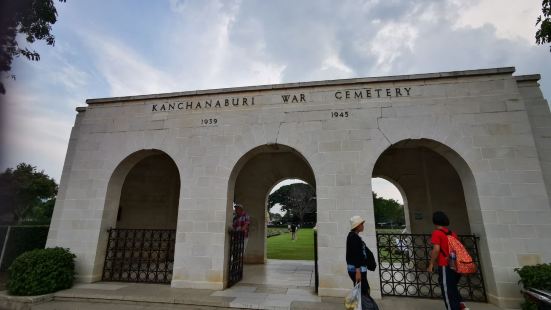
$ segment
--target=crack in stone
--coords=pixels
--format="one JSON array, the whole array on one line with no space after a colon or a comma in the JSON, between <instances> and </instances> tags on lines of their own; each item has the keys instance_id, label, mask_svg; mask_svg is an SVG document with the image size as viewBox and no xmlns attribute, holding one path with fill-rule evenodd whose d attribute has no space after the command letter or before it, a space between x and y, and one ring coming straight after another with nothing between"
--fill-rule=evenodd
<instances>
[{"instance_id":1,"label":"crack in stone","mask_svg":"<svg viewBox=\"0 0 551 310\"><path fill-rule=\"evenodd\" d=\"M380 110L380 115L381 116L377 117L377 128L382 134L389 144L389 145L393 145L392 144L391 142L385 134L380 127L379 120L383 118L382 115L382 108L384 107L381 107Z\"/></svg>"},{"instance_id":2,"label":"crack in stone","mask_svg":"<svg viewBox=\"0 0 551 310\"><path fill-rule=\"evenodd\" d=\"M279 122L279 124L276 136L275 143L276 144L278 143L278 139L281 126L283 122Z\"/></svg>"}]
</instances>

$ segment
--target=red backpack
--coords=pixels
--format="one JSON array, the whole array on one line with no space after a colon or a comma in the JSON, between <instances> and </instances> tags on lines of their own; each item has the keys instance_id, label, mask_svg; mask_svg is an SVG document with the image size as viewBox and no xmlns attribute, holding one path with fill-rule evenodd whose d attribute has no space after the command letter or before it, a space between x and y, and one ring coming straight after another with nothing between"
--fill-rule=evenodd
<instances>
[{"instance_id":1,"label":"red backpack","mask_svg":"<svg viewBox=\"0 0 551 310\"><path fill-rule=\"evenodd\" d=\"M477 272L477 267L473 260L471 256L460 241L452 235L451 229L446 232L442 230L446 235L448 239L449 251L448 260L450 268L460 274L472 274Z\"/></svg>"}]
</instances>

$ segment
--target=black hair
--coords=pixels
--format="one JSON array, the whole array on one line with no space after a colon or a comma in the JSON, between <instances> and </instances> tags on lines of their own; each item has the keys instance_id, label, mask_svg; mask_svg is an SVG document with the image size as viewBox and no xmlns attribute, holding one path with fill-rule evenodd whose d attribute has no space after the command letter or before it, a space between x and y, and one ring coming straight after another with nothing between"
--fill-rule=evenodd
<instances>
[{"instance_id":1,"label":"black hair","mask_svg":"<svg viewBox=\"0 0 551 310\"><path fill-rule=\"evenodd\" d=\"M450 222L449 223L449 219L445 213L441 211L438 211L434 212L432 217L432 221L434 225L443 226L449 226Z\"/></svg>"}]
</instances>

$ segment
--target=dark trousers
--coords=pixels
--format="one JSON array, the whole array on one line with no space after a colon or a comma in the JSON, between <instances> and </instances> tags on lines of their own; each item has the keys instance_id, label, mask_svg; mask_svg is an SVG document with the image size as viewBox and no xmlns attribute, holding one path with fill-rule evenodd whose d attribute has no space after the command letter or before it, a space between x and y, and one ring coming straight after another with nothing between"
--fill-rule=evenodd
<instances>
[{"instance_id":1,"label":"dark trousers","mask_svg":"<svg viewBox=\"0 0 551 310\"><path fill-rule=\"evenodd\" d=\"M451 310L460 310L460 303L463 301L457 287L460 277L460 275L453 270L452 270L447 266L438 266L439 283L442 293L443 298L445 303L446 309Z\"/></svg>"},{"instance_id":2,"label":"dark trousers","mask_svg":"<svg viewBox=\"0 0 551 310\"><path fill-rule=\"evenodd\" d=\"M369 285L367 279L367 273L365 272L361 272L361 281L362 303L362 310L379 310L378 306L371 296L370 295L370 290ZM356 284L355 277L355 272L348 272L349 275L355 287Z\"/></svg>"},{"instance_id":3,"label":"dark trousers","mask_svg":"<svg viewBox=\"0 0 551 310\"><path fill-rule=\"evenodd\" d=\"M370 290L369 285L367 279L367 272L361 272L361 289L362 295L369 296L370 296ZM355 277L355 272L348 272L349 276L351 279L355 287L356 284Z\"/></svg>"}]
</instances>

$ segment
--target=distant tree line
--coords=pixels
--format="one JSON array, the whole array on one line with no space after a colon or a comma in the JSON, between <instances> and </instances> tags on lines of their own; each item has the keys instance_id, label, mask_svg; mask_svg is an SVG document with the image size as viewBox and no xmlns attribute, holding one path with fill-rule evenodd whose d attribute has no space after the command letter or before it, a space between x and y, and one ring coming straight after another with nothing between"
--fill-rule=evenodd
<instances>
[{"instance_id":1,"label":"distant tree line","mask_svg":"<svg viewBox=\"0 0 551 310\"><path fill-rule=\"evenodd\" d=\"M313 187L305 183L296 183L283 186L269 195L268 200L268 211L277 204L279 204L284 214L275 213L269 212L271 222L281 224L295 223L303 225L312 223L315 224L317 216L315 191ZM404 206L394 199L387 199L379 196L373 191L373 196L375 219L375 223L380 227L401 227L405 225Z\"/></svg>"},{"instance_id":2,"label":"distant tree line","mask_svg":"<svg viewBox=\"0 0 551 310\"><path fill-rule=\"evenodd\" d=\"M374 191L373 193L374 209L376 226L380 228L385 227L390 227L394 228L401 227L405 225L405 217L404 208L402 204L397 201L393 199L388 199L378 196Z\"/></svg>"}]
</instances>

